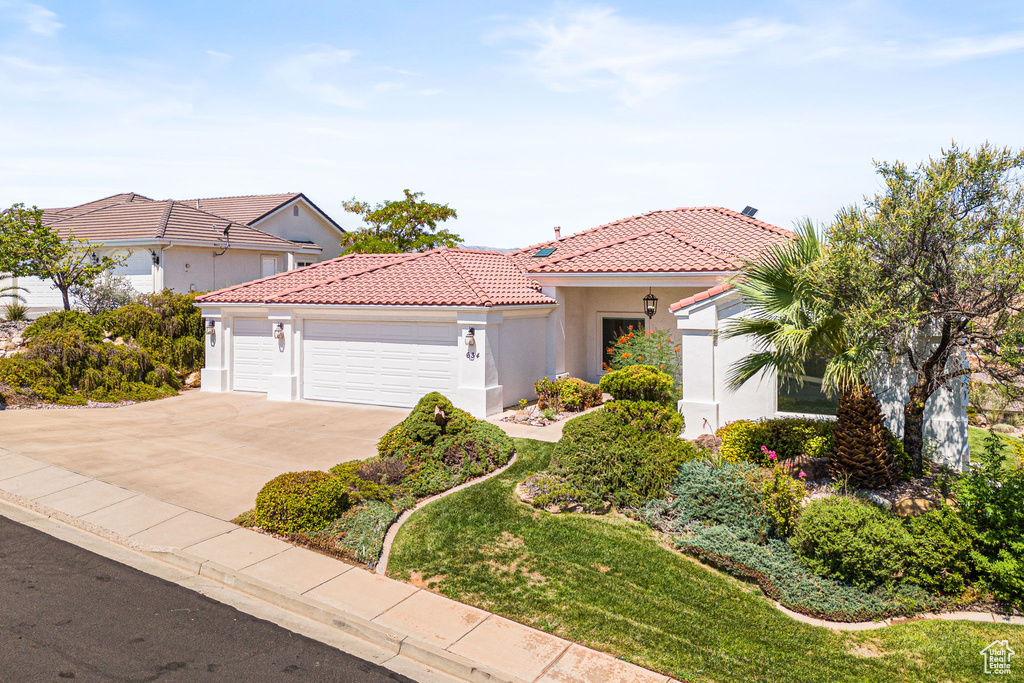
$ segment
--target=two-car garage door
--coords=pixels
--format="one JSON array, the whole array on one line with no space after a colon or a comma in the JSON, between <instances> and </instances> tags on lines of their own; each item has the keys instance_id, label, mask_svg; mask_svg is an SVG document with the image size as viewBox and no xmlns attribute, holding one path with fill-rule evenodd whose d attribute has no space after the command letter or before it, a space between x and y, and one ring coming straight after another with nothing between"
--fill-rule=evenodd
<instances>
[{"instance_id":1,"label":"two-car garage door","mask_svg":"<svg viewBox=\"0 0 1024 683\"><path fill-rule=\"evenodd\" d=\"M307 321L304 326L302 356L303 388L302 397L308 399L412 407L426 392L439 391L451 397L458 384L457 371L458 328L451 323L345 321Z\"/></svg>"}]
</instances>

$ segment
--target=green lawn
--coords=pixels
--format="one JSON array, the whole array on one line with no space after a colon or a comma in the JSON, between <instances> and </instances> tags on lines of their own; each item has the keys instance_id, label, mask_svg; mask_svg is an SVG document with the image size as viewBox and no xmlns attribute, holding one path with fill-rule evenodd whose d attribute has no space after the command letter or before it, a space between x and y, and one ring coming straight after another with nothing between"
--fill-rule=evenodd
<instances>
[{"instance_id":1,"label":"green lawn","mask_svg":"<svg viewBox=\"0 0 1024 683\"><path fill-rule=\"evenodd\" d=\"M968 440L970 453L972 462L978 462L977 455L983 451L984 447L984 441L988 434L988 430L974 427L968 427ZM1006 466L1010 467L1016 465L1017 459L1012 448L1007 448L1003 451L1007 456ZM1003 435L999 435L1009 444L1024 444L1020 439Z\"/></svg>"},{"instance_id":2,"label":"green lawn","mask_svg":"<svg viewBox=\"0 0 1024 683\"><path fill-rule=\"evenodd\" d=\"M390 573L398 578L422 580L438 592L684 680L709 681L945 681L986 680L979 651L996 638L1009 638L1012 646L1024 646L1024 628L962 622L922 621L869 632L839 633L798 623L776 610L758 590L703 567L659 545L655 536L647 527L619 516L553 515L520 504L511 489L526 473L547 467L553 445L529 440L516 440L520 459L502 475L436 502L415 513L399 533L390 561Z\"/></svg>"}]
</instances>

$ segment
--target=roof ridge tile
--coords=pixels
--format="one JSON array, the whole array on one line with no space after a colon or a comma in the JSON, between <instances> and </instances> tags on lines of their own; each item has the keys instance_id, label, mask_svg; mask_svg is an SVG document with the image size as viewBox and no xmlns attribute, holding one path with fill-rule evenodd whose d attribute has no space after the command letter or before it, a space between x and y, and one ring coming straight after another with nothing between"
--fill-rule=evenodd
<instances>
[{"instance_id":1,"label":"roof ridge tile","mask_svg":"<svg viewBox=\"0 0 1024 683\"><path fill-rule=\"evenodd\" d=\"M405 258L399 258L369 266L360 270L306 284L290 289L278 292L273 296L266 299L267 302L306 290L314 287L337 283L347 279L365 274L420 258L431 252L415 252L410 254ZM348 257L360 256L357 254L350 254L338 258L338 260ZM290 273L295 271L285 271Z\"/></svg>"},{"instance_id":2,"label":"roof ridge tile","mask_svg":"<svg viewBox=\"0 0 1024 683\"><path fill-rule=\"evenodd\" d=\"M483 305L489 307L494 305L492 300L489 295L469 273L460 262L449 253L451 250L447 248L437 249L441 256L455 271L463 280L466 284L479 298Z\"/></svg>"}]
</instances>

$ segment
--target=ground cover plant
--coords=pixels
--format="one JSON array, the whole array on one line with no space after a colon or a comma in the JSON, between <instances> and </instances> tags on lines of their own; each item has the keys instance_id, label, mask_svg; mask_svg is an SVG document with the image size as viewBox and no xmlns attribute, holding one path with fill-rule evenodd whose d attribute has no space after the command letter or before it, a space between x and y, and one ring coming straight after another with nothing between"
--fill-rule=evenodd
<instances>
[{"instance_id":1,"label":"ground cover plant","mask_svg":"<svg viewBox=\"0 0 1024 683\"><path fill-rule=\"evenodd\" d=\"M950 681L985 680L978 653L996 638L1018 639L1024 628L965 622L920 621L867 632L836 632L800 623L779 612L758 590L702 566L664 546L663 537L643 523L617 515L549 514L518 502L513 490L518 480L549 468L554 445L524 439L516 440L517 461L501 475L436 502L414 513L398 534L389 564L390 573L461 601L600 650L685 681Z\"/></svg>"},{"instance_id":2,"label":"ground cover plant","mask_svg":"<svg viewBox=\"0 0 1024 683\"><path fill-rule=\"evenodd\" d=\"M514 454L514 442L496 426L477 419L455 407L442 394L432 393L423 397L407 418L387 432L378 442L378 457L341 463L326 472L285 473L267 483L257 496L255 509L236 518L238 524L281 535L295 542L374 568L380 556L385 536L392 523L421 499L437 494L506 465Z\"/></svg>"},{"instance_id":3,"label":"ground cover plant","mask_svg":"<svg viewBox=\"0 0 1024 683\"><path fill-rule=\"evenodd\" d=\"M24 400L82 406L89 401L107 402L152 400L176 394L184 379L202 366L204 353L201 312L194 305L195 293L177 294L167 291L142 297L129 305L95 315L74 311L63 311L42 316L23 332L27 347L24 353L0 360L0 394Z\"/></svg>"}]
</instances>

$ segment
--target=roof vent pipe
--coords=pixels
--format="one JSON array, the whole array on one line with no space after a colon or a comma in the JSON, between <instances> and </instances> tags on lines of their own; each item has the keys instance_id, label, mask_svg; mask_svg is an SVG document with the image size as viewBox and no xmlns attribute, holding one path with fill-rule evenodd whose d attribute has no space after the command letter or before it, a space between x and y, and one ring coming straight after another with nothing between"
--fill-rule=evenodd
<instances>
[{"instance_id":1,"label":"roof vent pipe","mask_svg":"<svg viewBox=\"0 0 1024 683\"><path fill-rule=\"evenodd\" d=\"M560 226L554 226L554 231L556 239L560 239L561 238L560 231Z\"/></svg>"}]
</instances>

